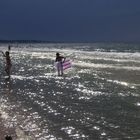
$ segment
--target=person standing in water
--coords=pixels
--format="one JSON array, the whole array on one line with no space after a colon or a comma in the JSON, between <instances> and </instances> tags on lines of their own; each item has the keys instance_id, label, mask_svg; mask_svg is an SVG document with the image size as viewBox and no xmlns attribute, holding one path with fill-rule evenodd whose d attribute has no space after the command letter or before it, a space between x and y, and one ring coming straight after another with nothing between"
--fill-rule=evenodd
<instances>
[{"instance_id":1,"label":"person standing in water","mask_svg":"<svg viewBox=\"0 0 140 140\"><path fill-rule=\"evenodd\" d=\"M56 53L56 58L55 62L57 62L57 66L58 76L62 76L63 74L63 62L64 62L66 58L62 56L58 53Z\"/></svg>"},{"instance_id":2,"label":"person standing in water","mask_svg":"<svg viewBox=\"0 0 140 140\"><path fill-rule=\"evenodd\" d=\"M5 70L8 76L9 79L10 77L11 70L12 64L11 63L10 52L9 52L11 48L10 47L9 45L8 47L8 51L5 52L5 53L1 51L3 55L6 59Z\"/></svg>"}]
</instances>

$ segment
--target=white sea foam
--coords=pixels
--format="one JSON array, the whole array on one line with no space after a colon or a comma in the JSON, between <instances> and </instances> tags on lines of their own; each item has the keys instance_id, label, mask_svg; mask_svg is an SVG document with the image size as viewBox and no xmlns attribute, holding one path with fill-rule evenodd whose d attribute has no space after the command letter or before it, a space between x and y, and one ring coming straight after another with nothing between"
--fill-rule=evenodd
<instances>
[{"instance_id":1,"label":"white sea foam","mask_svg":"<svg viewBox=\"0 0 140 140\"><path fill-rule=\"evenodd\" d=\"M115 65L109 64L100 64L90 63L79 61L81 62L73 62L73 66L85 67L92 68L106 68L110 69L108 68L113 69L118 69L131 70L135 70L139 71L140 69L140 67L132 66L134 67L128 66L120 66L113 64Z\"/></svg>"}]
</instances>

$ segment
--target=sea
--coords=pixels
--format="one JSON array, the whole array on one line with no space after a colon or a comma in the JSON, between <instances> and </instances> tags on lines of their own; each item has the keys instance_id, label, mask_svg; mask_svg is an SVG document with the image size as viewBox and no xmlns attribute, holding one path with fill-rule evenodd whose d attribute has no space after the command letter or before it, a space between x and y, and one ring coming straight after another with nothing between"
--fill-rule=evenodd
<instances>
[{"instance_id":1,"label":"sea","mask_svg":"<svg viewBox=\"0 0 140 140\"><path fill-rule=\"evenodd\" d=\"M11 46L10 55L12 63L11 78L8 79L4 70L5 66L5 59L1 52L0 57L0 140L3 140L6 135L10 135L15 140L140 140L140 44L130 43L12 43ZM58 76L55 64L55 59L57 51L58 52L67 59L71 60L72 66L71 68L65 70L63 76ZM0 51L7 51L9 43L0 43Z\"/></svg>"}]
</instances>

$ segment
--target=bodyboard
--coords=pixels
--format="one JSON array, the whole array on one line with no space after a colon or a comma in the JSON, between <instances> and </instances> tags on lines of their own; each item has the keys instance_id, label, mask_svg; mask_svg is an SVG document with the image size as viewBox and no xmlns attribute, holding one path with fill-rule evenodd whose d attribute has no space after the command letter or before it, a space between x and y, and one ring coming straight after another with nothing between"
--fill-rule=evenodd
<instances>
[{"instance_id":1,"label":"bodyboard","mask_svg":"<svg viewBox=\"0 0 140 140\"><path fill-rule=\"evenodd\" d=\"M64 70L68 69L72 67L72 64L70 59L69 59L67 60L66 60L62 63L63 69ZM55 66L57 70L57 66L58 62L56 62L55 65Z\"/></svg>"},{"instance_id":2,"label":"bodyboard","mask_svg":"<svg viewBox=\"0 0 140 140\"><path fill-rule=\"evenodd\" d=\"M62 65L63 65L63 70L65 70L71 68L72 66L71 60L67 59L69 60L65 60Z\"/></svg>"}]
</instances>

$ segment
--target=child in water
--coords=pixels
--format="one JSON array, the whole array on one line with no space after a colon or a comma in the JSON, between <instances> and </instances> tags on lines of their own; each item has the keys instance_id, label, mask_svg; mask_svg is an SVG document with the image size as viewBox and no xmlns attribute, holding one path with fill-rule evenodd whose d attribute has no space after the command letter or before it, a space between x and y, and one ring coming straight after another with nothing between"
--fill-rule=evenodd
<instances>
[{"instance_id":1,"label":"child in water","mask_svg":"<svg viewBox=\"0 0 140 140\"><path fill-rule=\"evenodd\" d=\"M62 65L66 58L62 56L58 53L56 53L56 58L55 62L57 62L57 66L58 76L62 76L63 74L63 65Z\"/></svg>"},{"instance_id":2,"label":"child in water","mask_svg":"<svg viewBox=\"0 0 140 140\"><path fill-rule=\"evenodd\" d=\"M9 78L10 78L11 67L12 67L10 55L9 51L6 51L5 53L1 51L3 55L6 59L6 61L5 70ZM8 47L8 50L10 50L10 47Z\"/></svg>"}]
</instances>

